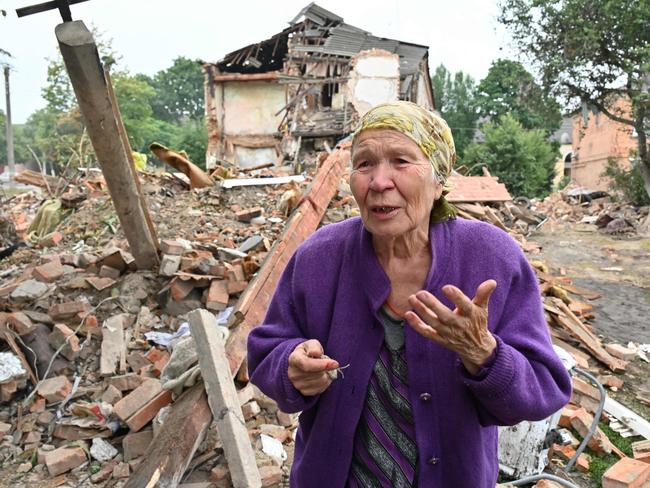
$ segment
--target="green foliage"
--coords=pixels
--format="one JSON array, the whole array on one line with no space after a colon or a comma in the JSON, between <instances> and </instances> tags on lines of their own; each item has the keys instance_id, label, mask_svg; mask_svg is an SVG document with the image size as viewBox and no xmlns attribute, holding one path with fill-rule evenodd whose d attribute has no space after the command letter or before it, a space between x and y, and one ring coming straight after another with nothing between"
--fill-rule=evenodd
<instances>
[{"instance_id":1,"label":"green foliage","mask_svg":"<svg viewBox=\"0 0 650 488\"><path fill-rule=\"evenodd\" d=\"M606 168L602 175L611 179L610 188L622 197L626 201L638 206L650 205L650 197L646 191L641 173L640 163L635 165L629 170L622 169L614 158L608 160Z\"/></svg>"},{"instance_id":2,"label":"green foliage","mask_svg":"<svg viewBox=\"0 0 650 488\"><path fill-rule=\"evenodd\" d=\"M476 122L478 118L474 96L475 86L474 80L468 75L460 71L452 75L441 63L436 69L432 77L432 81L436 103L436 107L451 128L453 135L457 153L460 160L464 154L465 149L472 141L476 127Z\"/></svg>"},{"instance_id":3,"label":"green foliage","mask_svg":"<svg viewBox=\"0 0 650 488\"><path fill-rule=\"evenodd\" d=\"M634 126L638 134L638 153L650 181L650 154L647 149L650 93L647 77L650 69L650 2L635 0L567 0L560 2L556 0L500 0L501 13L499 20L506 26L520 50L531 62L540 73L543 86L561 97L575 109L582 103L595 106L607 116L621 123ZM613 107L613 102L621 97L631 100L632 111Z\"/></svg>"},{"instance_id":4,"label":"green foliage","mask_svg":"<svg viewBox=\"0 0 650 488\"><path fill-rule=\"evenodd\" d=\"M185 151L192 162L203 169L206 169L206 160L207 140L208 138L206 126L203 120L188 123L180 127L172 141L171 147L177 150L181 150Z\"/></svg>"},{"instance_id":5,"label":"green foliage","mask_svg":"<svg viewBox=\"0 0 650 488\"><path fill-rule=\"evenodd\" d=\"M619 460L618 456L611 454L603 456L592 456L589 467L589 476L597 487L601 487L603 474L614 464ZM640 438L631 437L625 438L613 430L604 422L600 422L599 427L614 445L628 456L632 458L632 451L631 444Z\"/></svg>"},{"instance_id":6,"label":"green foliage","mask_svg":"<svg viewBox=\"0 0 650 488\"><path fill-rule=\"evenodd\" d=\"M532 75L519 63L511 60L500 59L493 62L486 76L478 85L476 96L476 103L481 117L496 119L509 113L527 129L542 129L549 135L560 127L561 115L559 104L551 97L536 83Z\"/></svg>"},{"instance_id":7,"label":"green foliage","mask_svg":"<svg viewBox=\"0 0 650 488\"><path fill-rule=\"evenodd\" d=\"M156 95L154 89L148 84L137 77L131 76L124 72L121 72L112 77L113 86L123 122L131 145L134 150L139 151L147 145L151 136L152 128L155 123L153 116L153 111L151 104Z\"/></svg>"},{"instance_id":8,"label":"green foliage","mask_svg":"<svg viewBox=\"0 0 650 488\"><path fill-rule=\"evenodd\" d=\"M485 137L485 142L481 144L473 143L466 149L464 164L472 169L473 174L480 174L480 166L486 165L493 176L497 176L513 196L544 197L551 189L555 162L559 154L556 146L548 142L545 132L541 130L527 130L523 128L521 123L508 113L495 121L489 122L482 127Z\"/></svg>"},{"instance_id":9,"label":"green foliage","mask_svg":"<svg viewBox=\"0 0 650 488\"><path fill-rule=\"evenodd\" d=\"M158 119L174 123L182 123L188 120L200 121L204 115L204 78L200 62L183 57L179 57L173 60L172 66L155 74L149 81L155 90L156 96L152 103L154 116Z\"/></svg>"}]
</instances>

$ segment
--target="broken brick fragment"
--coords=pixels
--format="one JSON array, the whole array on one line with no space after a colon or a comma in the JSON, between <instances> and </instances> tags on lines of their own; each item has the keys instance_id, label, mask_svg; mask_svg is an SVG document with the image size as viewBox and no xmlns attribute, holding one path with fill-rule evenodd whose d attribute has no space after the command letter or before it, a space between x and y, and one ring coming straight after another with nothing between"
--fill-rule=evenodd
<instances>
[{"instance_id":1,"label":"broken brick fragment","mask_svg":"<svg viewBox=\"0 0 650 488\"><path fill-rule=\"evenodd\" d=\"M630 458L622 458L605 472L602 479L602 488L646 488L650 483L647 483L650 478L650 464Z\"/></svg>"},{"instance_id":2,"label":"broken brick fragment","mask_svg":"<svg viewBox=\"0 0 650 488\"><path fill-rule=\"evenodd\" d=\"M59 259L58 258L41 265L34 268L33 273L34 278L42 282L48 283L52 283L59 279L64 273L64 269Z\"/></svg>"},{"instance_id":3,"label":"broken brick fragment","mask_svg":"<svg viewBox=\"0 0 650 488\"><path fill-rule=\"evenodd\" d=\"M64 324L54 324L51 334L47 337L50 344L55 350L64 345L65 345L61 351L61 354L70 361L73 361L77 356L80 350L79 339L69 327Z\"/></svg>"},{"instance_id":4,"label":"broken brick fragment","mask_svg":"<svg viewBox=\"0 0 650 488\"><path fill-rule=\"evenodd\" d=\"M50 476L57 476L78 467L86 461L86 455L83 449L79 447L70 447L64 446L49 452L45 456L45 462Z\"/></svg>"},{"instance_id":5,"label":"broken brick fragment","mask_svg":"<svg viewBox=\"0 0 650 488\"><path fill-rule=\"evenodd\" d=\"M46 379L38 386L37 393L44 398L45 398L48 403L55 403L64 400L72 390L72 385L65 375L55 377Z\"/></svg>"},{"instance_id":6,"label":"broken brick fragment","mask_svg":"<svg viewBox=\"0 0 650 488\"><path fill-rule=\"evenodd\" d=\"M52 319L56 321L69 319L80 313L87 313L91 308L90 304L84 301L79 300L77 301L73 301L65 302L53 305L49 308L48 313Z\"/></svg>"}]
</instances>

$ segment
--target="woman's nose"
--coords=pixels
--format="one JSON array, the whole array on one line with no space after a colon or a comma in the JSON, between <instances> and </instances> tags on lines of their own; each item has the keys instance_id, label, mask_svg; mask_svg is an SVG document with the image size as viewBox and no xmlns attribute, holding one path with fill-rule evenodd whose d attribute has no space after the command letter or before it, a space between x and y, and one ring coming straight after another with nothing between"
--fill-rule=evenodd
<instances>
[{"instance_id":1,"label":"woman's nose","mask_svg":"<svg viewBox=\"0 0 650 488\"><path fill-rule=\"evenodd\" d=\"M370 189L374 191L381 192L394 187L393 174L391 165L387 163L383 163L376 165L371 174Z\"/></svg>"}]
</instances>

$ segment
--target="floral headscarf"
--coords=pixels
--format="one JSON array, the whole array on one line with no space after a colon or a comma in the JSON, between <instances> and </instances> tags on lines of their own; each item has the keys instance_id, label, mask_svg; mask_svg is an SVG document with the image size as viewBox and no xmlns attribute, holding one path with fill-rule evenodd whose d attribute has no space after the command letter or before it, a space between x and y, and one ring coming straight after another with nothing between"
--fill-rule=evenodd
<instances>
[{"instance_id":1,"label":"floral headscarf","mask_svg":"<svg viewBox=\"0 0 650 488\"><path fill-rule=\"evenodd\" d=\"M443 195L448 193L450 189L447 184L447 179L451 174L456 158L455 146L451 132L447 124L442 118L430 111L414 103L406 101L397 101L377 105L362 116L359 126L353 134L353 147L356 138L362 131L370 129L393 129L405 135L415 142L430 162L438 181L443 184ZM433 213L433 219L437 221L455 217L456 211L446 200L443 196L436 202Z\"/></svg>"}]
</instances>

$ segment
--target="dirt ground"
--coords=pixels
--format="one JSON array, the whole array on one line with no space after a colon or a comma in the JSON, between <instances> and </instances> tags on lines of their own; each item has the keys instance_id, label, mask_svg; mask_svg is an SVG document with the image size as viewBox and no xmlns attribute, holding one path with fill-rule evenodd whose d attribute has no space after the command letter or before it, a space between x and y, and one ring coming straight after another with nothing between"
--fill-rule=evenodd
<instances>
[{"instance_id":1,"label":"dirt ground","mask_svg":"<svg viewBox=\"0 0 650 488\"><path fill-rule=\"evenodd\" d=\"M650 343L650 327L648 323L650 316L650 238L641 238L637 236L612 236L596 231L592 226L576 225L569 227L543 227L529 238L542 246L542 258L557 275L562 267L567 276L573 277L573 284L601 293L602 297L593 302L595 319L592 323L598 333L608 340L627 344L630 340L639 343Z\"/></svg>"}]
</instances>

